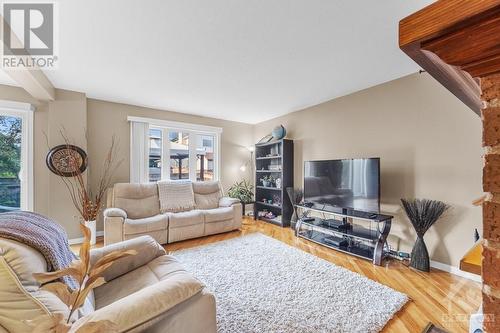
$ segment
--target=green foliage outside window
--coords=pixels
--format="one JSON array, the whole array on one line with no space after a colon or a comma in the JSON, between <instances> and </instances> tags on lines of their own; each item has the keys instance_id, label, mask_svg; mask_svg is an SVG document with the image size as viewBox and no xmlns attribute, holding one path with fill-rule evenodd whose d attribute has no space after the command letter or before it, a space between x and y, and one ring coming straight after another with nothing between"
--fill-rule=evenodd
<instances>
[{"instance_id":1,"label":"green foliage outside window","mask_svg":"<svg viewBox=\"0 0 500 333\"><path fill-rule=\"evenodd\" d=\"M21 119L13 117L0 116L0 177L5 178L17 178L20 168L21 138Z\"/></svg>"},{"instance_id":2,"label":"green foliage outside window","mask_svg":"<svg viewBox=\"0 0 500 333\"><path fill-rule=\"evenodd\" d=\"M21 135L22 123L20 118L7 116L0 116L0 208L0 212L7 210L18 209L20 206L20 183L18 176L20 170L21 150Z\"/></svg>"}]
</instances>

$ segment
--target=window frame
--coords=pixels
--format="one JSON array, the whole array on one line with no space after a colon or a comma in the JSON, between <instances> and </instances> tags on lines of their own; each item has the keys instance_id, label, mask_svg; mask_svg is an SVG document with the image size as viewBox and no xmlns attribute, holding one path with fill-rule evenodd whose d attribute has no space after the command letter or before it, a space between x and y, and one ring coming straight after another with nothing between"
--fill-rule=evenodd
<instances>
[{"instance_id":1,"label":"window frame","mask_svg":"<svg viewBox=\"0 0 500 333\"><path fill-rule=\"evenodd\" d=\"M128 116L128 122L141 122L148 123L150 129L158 129L162 131L161 180L170 180L170 141L168 133L174 131L188 133L189 137L189 144L188 148L189 154L189 179L196 182L196 168L197 164L196 143L197 143L196 136L200 135L213 136L214 138L214 180L220 180L221 156L221 140L222 128L218 127L188 123L156 119L150 118L136 117ZM149 180L149 167L145 178ZM148 141L149 139L149 130L148 132Z\"/></svg>"},{"instance_id":2,"label":"window frame","mask_svg":"<svg viewBox=\"0 0 500 333\"><path fill-rule=\"evenodd\" d=\"M28 103L17 102L4 100L0 100L0 115L5 116L20 117L22 122L21 127L21 168L19 173L19 177L21 185L20 206L20 210L34 211L34 190L33 141L33 124L35 107Z\"/></svg>"}]
</instances>

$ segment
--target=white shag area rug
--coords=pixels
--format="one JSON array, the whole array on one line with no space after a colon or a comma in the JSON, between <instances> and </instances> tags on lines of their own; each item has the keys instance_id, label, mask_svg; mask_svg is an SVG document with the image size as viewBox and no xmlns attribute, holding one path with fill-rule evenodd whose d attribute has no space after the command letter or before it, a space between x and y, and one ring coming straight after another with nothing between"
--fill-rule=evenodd
<instances>
[{"instance_id":1,"label":"white shag area rug","mask_svg":"<svg viewBox=\"0 0 500 333\"><path fill-rule=\"evenodd\" d=\"M305 332L309 333L330 332L341 333L366 332L379 332L392 317L408 300L407 296L381 284L274 239L258 233L203 246L179 251L173 253L189 271L206 284L208 288L214 292L217 302L217 311L218 333L262 333L267 332L286 333Z\"/></svg>"}]
</instances>

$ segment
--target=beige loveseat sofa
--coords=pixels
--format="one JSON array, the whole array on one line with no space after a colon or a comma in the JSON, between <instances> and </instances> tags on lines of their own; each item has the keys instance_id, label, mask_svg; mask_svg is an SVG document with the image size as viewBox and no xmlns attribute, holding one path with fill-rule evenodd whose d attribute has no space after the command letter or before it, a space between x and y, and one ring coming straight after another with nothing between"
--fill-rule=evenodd
<instances>
[{"instance_id":1,"label":"beige loveseat sofa","mask_svg":"<svg viewBox=\"0 0 500 333\"><path fill-rule=\"evenodd\" d=\"M105 272L104 277L108 283L96 288L87 298L84 306L75 314L71 332L75 332L83 323L104 320L109 320L116 324L119 332L151 332L216 333L216 307L214 295L206 290L203 284L189 273L155 241L150 236L145 236L97 249L91 250L91 262L95 262L100 258L112 251L134 249L139 254L120 259ZM0 238L0 332L23 333L32 331L25 321L46 316L55 313L63 313L66 319L70 310L56 295L40 287L39 283L33 278L32 273L47 272L47 264L41 253L30 247L16 241Z\"/></svg>"},{"instance_id":2,"label":"beige loveseat sofa","mask_svg":"<svg viewBox=\"0 0 500 333\"><path fill-rule=\"evenodd\" d=\"M195 205L194 209L187 211L161 213L157 183L136 184L132 183L121 183L115 184L109 193L107 207L104 213L104 245L115 243L143 235L149 235L161 244L170 243L193 238L235 230L240 228L242 223L242 210L241 203L236 199L224 197L219 182L214 181L208 182L191 182L192 186Z\"/></svg>"}]
</instances>

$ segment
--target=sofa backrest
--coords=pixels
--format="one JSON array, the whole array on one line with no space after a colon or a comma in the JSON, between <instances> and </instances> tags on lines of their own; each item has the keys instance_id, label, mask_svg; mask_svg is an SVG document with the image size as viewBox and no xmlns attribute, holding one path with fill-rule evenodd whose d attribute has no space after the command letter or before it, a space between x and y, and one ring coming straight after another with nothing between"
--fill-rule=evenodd
<instances>
[{"instance_id":1,"label":"sofa backrest","mask_svg":"<svg viewBox=\"0 0 500 333\"><path fill-rule=\"evenodd\" d=\"M158 188L156 183L146 183L142 184L132 183L116 183L113 187L111 202L111 207L120 208L126 212L128 217L134 219L150 217L160 214L160 208L158 192Z\"/></svg>"},{"instance_id":2,"label":"sofa backrest","mask_svg":"<svg viewBox=\"0 0 500 333\"><path fill-rule=\"evenodd\" d=\"M108 207L120 208L124 210L129 218L134 219L150 217L160 214L160 207L157 183L146 183L142 184L134 183L116 183L113 187L108 203ZM192 183L195 201L197 209L212 209L218 207L220 198L222 197L222 189L219 181L201 181Z\"/></svg>"},{"instance_id":3,"label":"sofa backrest","mask_svg":"<svg viewBox=\"0 0 500 333\"><path fill-rule=\"evenodd\" d=\"M222 190L219 181L201 181L199 182L193 182L193 190L195 198L196 208L199 209L213 209L219 207L219 201L222 196Z\"/></svg>"},{"instance_id":4,"label":"sofa backrest","mask_svg":"<svg viewBox=\"0 0 500 333\"><path fill-rule=\"evenodd\" d=\"M27 320L32 320L40 316L48 316L52 313L63 313L65 317L69 314L69 309L54 293L40 288L40 284L33 278L33 273L47 272L47 264L41 253L30 247L19 242L4 238L0 238L0 326L13 333L18 332L28 332L32 330L22 321ZM91 293L83 309L74 315L77 318L94 311L93 302L93 293Z\"/></svg>"}]
</instances>

